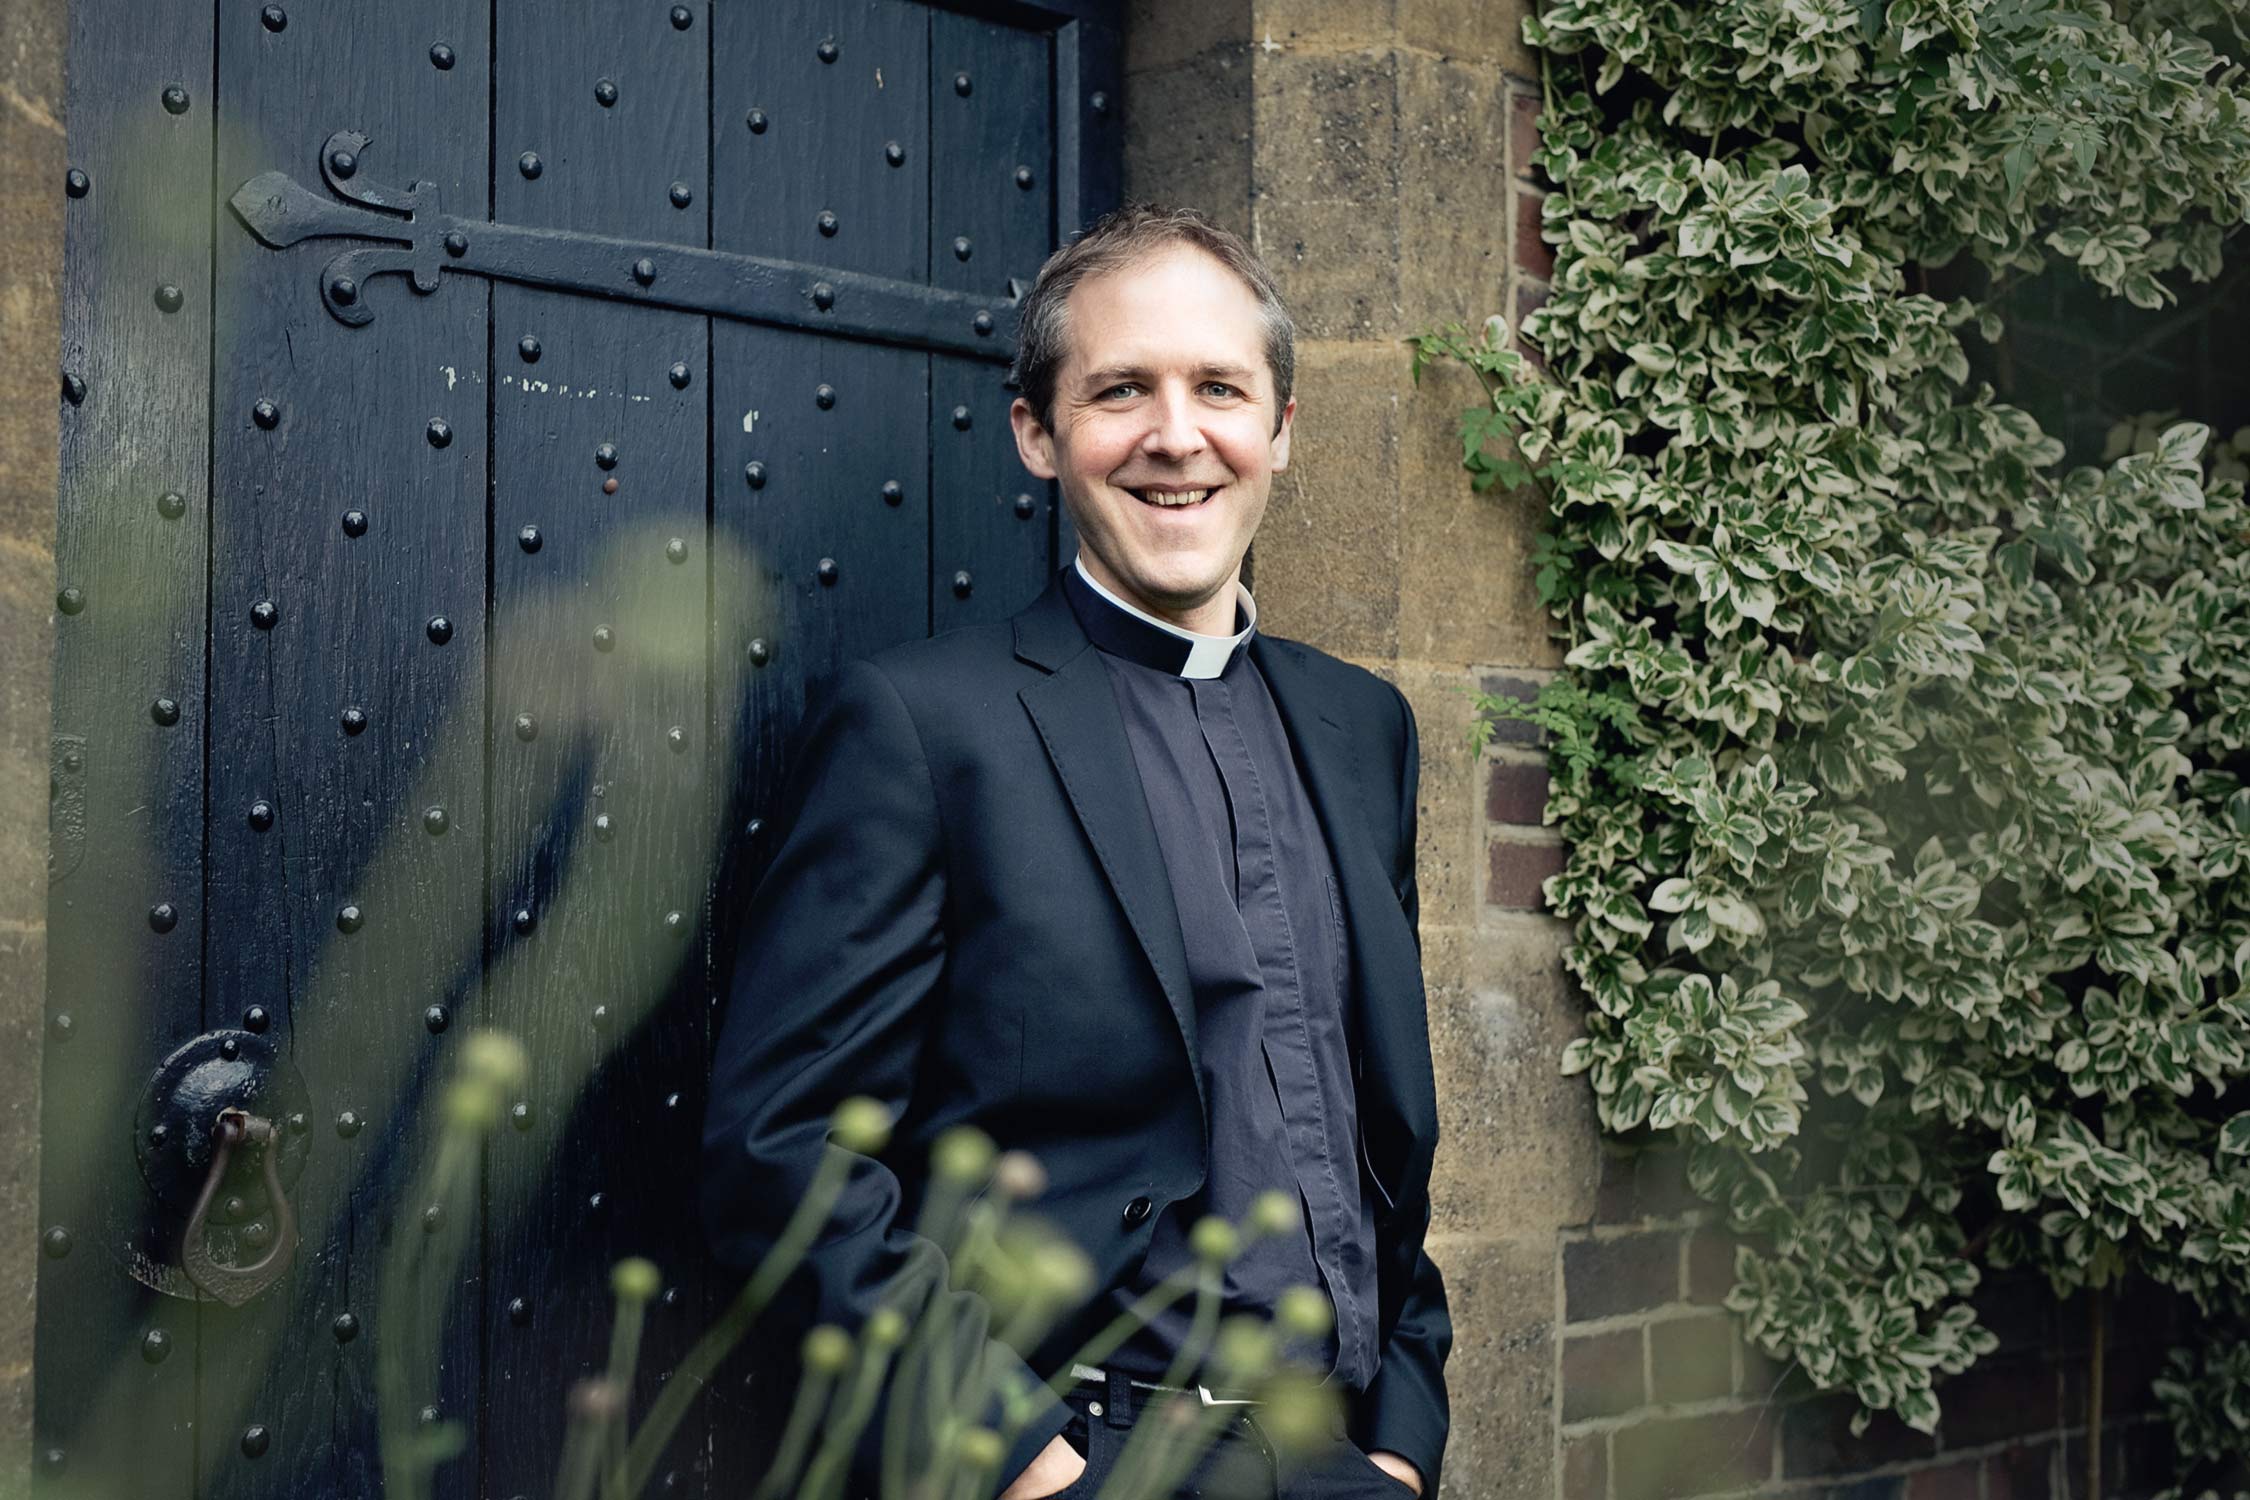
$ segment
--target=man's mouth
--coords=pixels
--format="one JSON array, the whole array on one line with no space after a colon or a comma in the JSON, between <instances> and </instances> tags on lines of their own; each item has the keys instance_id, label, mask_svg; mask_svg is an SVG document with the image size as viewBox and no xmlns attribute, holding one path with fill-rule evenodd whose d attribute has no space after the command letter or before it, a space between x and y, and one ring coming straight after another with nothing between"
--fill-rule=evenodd
<instances>
[{"instance_id":1,"label":"man's mouth","mask_svg":"<svg viewBox=\"0 0 2250 1500\"><path fill-rule=\"evenodd\" d=\"M1124 487L1144 503L1164 508L1188 508L1203 503L1224 486L1186 488L1170 487Z\"/></svg>"}]
</instances>

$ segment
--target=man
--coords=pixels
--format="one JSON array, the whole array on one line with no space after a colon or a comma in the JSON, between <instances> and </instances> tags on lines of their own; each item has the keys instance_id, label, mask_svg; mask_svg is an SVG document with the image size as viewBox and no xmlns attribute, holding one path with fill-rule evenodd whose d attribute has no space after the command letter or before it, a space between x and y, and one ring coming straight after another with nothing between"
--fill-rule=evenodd
<instances>
[{"instance_id":1,"label":"man","mask_svg":"<svg viewBox=\"0 0 2250 1500\"><path fill-rule=\"evenodd\" d=\"M853 1092L884 1098L900 1121L884 1159L861 1157L807 1269L806 1317L858 1326L887 1279L940 1253L913 1232L930 1140L961 1121L1039 1158L1049 1182L1036 1207L1089 1252L1101 1295L1026 1359L988 1339L995 1365L1035 1382L1136 1296L1191 1259L1185 1231L1206 1213L1239 1220L1260 1191L1281 1188L1305 1208L1303 1232L1258 1242L1225 1272L1226 1311L1268 1312L1284 1285L1322 1286L1337 1314L1316 1356L1347 1398L1348 1438L1319 1458L1268 1470L1276 1500L1433 1494L1449 1420L1442 1368L1452 1337L1440 1275L1423 1250L1436 1124L1415 922L1416 728L1402 694L1365 671L1260 631L1240 566L1290 452L1294 332L1270 275L1245 244L1196 213L1141 206L1111 215L1047 261L1023 306L1012 420L1022 462L1060 487L1081 547L1039 600L1012 620L893 648L841 672L807 721L772 860L747 908L706 1126L705 1220L721 1262L745 1270L763 1253L822 1158L829 1109ZM1003 1463L1001 1500L1093 1494L1187 1329L1177 1311L1158 1320L1020 1437ZM981 1299L935 1281L975 1332L985 1339ZM854 1475L873 1479L874 1422ZM1255 1442L1254 1407L1226 1431Z\"/></svg>"}]
</instances>

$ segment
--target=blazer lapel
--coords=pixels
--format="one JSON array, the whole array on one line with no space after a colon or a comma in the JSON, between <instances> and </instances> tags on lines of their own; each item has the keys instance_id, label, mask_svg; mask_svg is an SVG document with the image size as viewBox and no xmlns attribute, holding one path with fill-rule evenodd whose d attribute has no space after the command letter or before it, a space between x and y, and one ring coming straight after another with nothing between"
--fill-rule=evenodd
<instances>
[{"instance_id":1,"label":"blazer lapel","mask_svg":"<svg viewBox=\"0 0 2250 1500\"><path fill-rule=\"evenodd\" d=\"M1182 933L1167 871L1108 674L1070 609L1057 576L1035 603L1015 618L1017 655L1050 673L1019 691L1088 839L1168 1002L1184 1045L1207 1136L1209 1120L1196 1039L1196 1022Z\"/></svg>"}]
</instances>

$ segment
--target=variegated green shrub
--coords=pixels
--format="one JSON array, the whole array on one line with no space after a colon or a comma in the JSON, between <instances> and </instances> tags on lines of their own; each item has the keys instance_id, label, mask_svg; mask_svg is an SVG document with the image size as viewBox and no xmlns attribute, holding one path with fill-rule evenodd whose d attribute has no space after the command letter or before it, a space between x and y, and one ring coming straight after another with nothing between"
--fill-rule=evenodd
<instances>
[{"instance_id":1,"label":"variegated green shrub","mask_svg":"<svg viewBox=\"0 0 2250 1500\"><path fill-rule=\"evenodd\" d=\"M2206 0L2115 7L2085 0L1545 0L1524 29L1545 67L1546 238L1557 248L1551 299L1521 330L1546 367L1529 367L1503 323L1420 336L1415 359L1465 361L1491 396L1462 425L1477 488L1533 486L1550 509L1537 583L1568 641L1568 671L1530 710L1483 702L1550 728L1551 804L1570 852L1546 899L1576 926L1567 960L1594 1004L1564 1066L1589 1075L1607 1128L1672 1130L1694 1143L1692 1181L1746 1237L1729 1303L1764 1349L1926 1431L1940 1414L1934 1382L1993 1347L1970 1302L1985 1267L2036 1265L2060 1294L2134 1270L2180 1289L2238 1327L2250 1312L2250 516L2242 497L2250 430L2221 445L2191 421L2123 434L2105 464L2063 471L2064 446L1971 377L1962 338L2000 336L2001 300L1933 297L1923 271L1968 255L2006 282L2061 260L2113 294L2152 308L2213 275L2250 210L2250 108L2229 7Z\"/></svg>"}]
</instances>

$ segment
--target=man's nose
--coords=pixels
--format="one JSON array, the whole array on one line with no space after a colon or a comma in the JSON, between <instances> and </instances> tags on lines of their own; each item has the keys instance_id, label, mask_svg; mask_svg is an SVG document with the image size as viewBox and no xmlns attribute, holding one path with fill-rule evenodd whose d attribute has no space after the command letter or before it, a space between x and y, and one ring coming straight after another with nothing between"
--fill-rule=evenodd
<instances>
[{"instance_id":1,"label":"man's nose","mask_svg":"<svg viewBox=\"0 0 2250 1500\"><path fill-rule=\"evenodd\" d=\"M1192 392L1184 388L1167 388L1158 390L1153 407L1153 423L1143 441L1144 451L1173 455L1197 452L1206 446Z\"/></svg>"}]
</instances>

